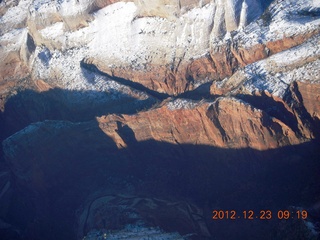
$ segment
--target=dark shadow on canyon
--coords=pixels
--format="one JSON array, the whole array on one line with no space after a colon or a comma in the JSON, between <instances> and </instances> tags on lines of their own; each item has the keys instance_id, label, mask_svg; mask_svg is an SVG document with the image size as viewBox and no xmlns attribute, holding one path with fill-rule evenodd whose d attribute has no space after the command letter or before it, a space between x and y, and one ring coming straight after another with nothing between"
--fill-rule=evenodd
<instances>
[{"instance_id":1,"label":"dark shadow on canyon","mask_svg":"<svg viewBox=\"0 0 320 240\"><path fill-rule=\"evenodd\" d=\"M319 174L320 170L319 153L319 144L315 142L263 151L251 149L226 149L202 145L183 144L179 145L151 140L138 143L131 128L119 125L119 134L127 144L128 148L118 149L114 141L100 129L97 122L92 121L78 126L74 124L60 129L57 135L46 135L41 129L38 136L47 136L35 141L30 145L20 142L18 152L22 152L14 163L23 166L30 163L26 170L29 177L25 181L16 171L12 182L13 194L4 220L19 229L20 233L12 229L0 229L1 239L76 239L78 209L94 199L87 196L117 195L122 194L144 197L185 201L193 203L203 210L206 223L212 237L197 236L193 239L281 239L285 236L290 238L293 231L291 225L282 225L282 238L277 235L280 220L274 219L270 221L227 220L215 221L211 219L213 209L244 211L250 209L258 211L264 209L276 210L286 209L290 206L309 207L319 199L320 193ZM93 120L95 115L111 113L130 113L137 110L119 105L106 107L89 104L84 100L75 105L63 104L60 98L76 97L76 93L58 90L53 90L43 93L38 93L27 91L20 93L8 101L2 117L6 125L14 128L5 131L13 132L30 123L44 120L83 121ZM190 233L190 229L183 226L174 226L166 219L156 223L165 231L178 231L182 234ZM37 131L28 135L25 139L36 138ZM44 123L54 125L56 121L48 121ZM12 162L8 162L9 169L13 169ZM89 229L84 229L82 233L86 234Z\"/></svg>"},{"instance_id":2,"label":"dark shadow on canyon","mask_svg":"<svg viewBox=\"0 0 320 240\"><path fill-rule=\"evenodd\" d=\"M5 138L6 137L5 132L4 120L3 113L4 112L0 111L0 142L2 142ZM4 161L3 156L3 150L1 146L0 151L0 163Z\"/></svg>"},{"instance_id":3,"label":"dark shadow on canyon","mask_svg":"<svg viewBox=\"0 0 320 240\"><path fill-rule=\"evenodd\" d=\"M272 97L268 96L264 93L261 93L261 96L256 96L240 94L237 97L247 102L255 108L263 110L271 116L276 118L280 120L292 129L295 133L299 133L299 120L294 114L294 113L289 111L285 105L286 104L291 105L292 108L299 116L304 125L309 126L314 135L316 139L320 140L320 121L315 117L311 116L303 104L303 99L300 93L297 89L296 84L294 84L295 87L293 89L296 98L298 98L298 102L293 100L293 95L291 91L287 92L284 98L284 102L279 101L275 101Z\"/></svg>"},{"instance_id":4,"label":"dark shadow on canyon","mask_svg":"<svg viewBox=\"0 0 320 240\"><path fill-rule=\"evenodd\" d=\"M245 239L277 239L269 231L277 231L276 226L278 220L274 219L273 224L267 221L256 220L252 222L245 220L234 221L228 220L214 221L210 219L212 209L235 210L239 213L249 209L258 212L263 209L277 210L286 209L290 206L309 207L320 197L319 175L320 167L317 159L319 152L315 150L317 146L311 143L274 150L260 151L249 149L221 149L207 146L183 145L175 145L153 141L135 142L133 137L128 135L129 148L118 150L112 141L102 133L93 132L95 139L88 139L87 135L77 136L81 140L67 139L56 139L56 141L75 141L74 146L63 149L62 143L47 149L48 153L45 164L40 165L40 169L32 173L37 183L27 183L26 187L17 182L18 189L16 192L8 215L11 222L25 230L26 239L75 239L76 210L86 201L86 197L95 192L99 192L109 195L127 194L135 196L186 201L194 203L204 210L208 227L214 239ZM165 221L159 223L161 228L167 231L178 231L182 234L187 234L190 229L173 229ZM48 154L56 148L60 149L60 153L52 157ZM130 129L124 127L122 134L130 134ZM293 229L284 229L289 235ZM194 239L207 239L200 236ZM85 234L90 229L83 229ZM41 156L46 152L39 151ZM37 151L32 154L37 157ZM29 206L26 210L23 206Z\"/></svg>"},{"instance_id":5,"label":"dark shadow on canyon","mask_svg":"<svg viewBox=\"0 0 320 240\"><path fill-rule=\"evenodd\" d=\"M193 100L197 100L208 99L212 100L216 98L216 97L210 94L210 88L212 84L213 81L210 81L210 82L202 84L198 87L193 90L184 92L184 93L178 95L177 97L180 98L185 98Z\"/></svg>"},{"instance_id":6,"label":"dark shadow on canyon","mask_svg":"<svg viewBox=\"0 0 320 240\"><path fill-rule=\"evenodd\" d=\"M88 70L99 74L117 82L120 84L127 86L132 88L146 93L156 98L156 99L163 100L171 96L165 93L161 93L150 89L139 83L135 82L119 77L112 75L106 74L108 73L103 72L97 68L94 64L89 64L84 62L84 60L83 59L80 63L81 67Z\"/></svg>"},{"instance_id":7,"label":"dark shadow on canyon","mask_svg":"<svg viewBox=\"0 0 320 240\"><path fill-rule=\"evenodd\" d=\"M144 109L144 110L149 108L156 103L155 99L149 98L144 100L140 100L124 93L113 90L112 92L86 91L72 91L56 88L43 92L38 92L31 90L26 90L22 91L8 99L5 105L5 111L1 112L0 119L1 141L7 137L20 130L32 123L47 120L62 120L74 122L81 122L93 120L98 116L100 116L114 113L117 114L132 114Z\"/></svg>"}]
</instances>

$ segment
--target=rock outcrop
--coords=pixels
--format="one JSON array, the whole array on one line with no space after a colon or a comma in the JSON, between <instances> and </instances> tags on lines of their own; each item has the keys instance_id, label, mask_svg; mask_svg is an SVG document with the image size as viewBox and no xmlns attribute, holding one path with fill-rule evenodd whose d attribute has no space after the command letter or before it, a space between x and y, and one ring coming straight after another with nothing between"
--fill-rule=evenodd
<instances>
[{"instance_id":1,"label":"rock outcrop","mask_svg":"<svg viewBox=\"0 0 320 240\"><path fill-rule=\"evenodd\" d=\"M112 76L122 77L138 82L151 89L176 95L185 91L191 90L207 81L218 80L233 74L235 69L265 58L271 55L298 45L319 33L318 22L312 16L314 10L303 8L297 10L294 3L274 2L259 20L251 24L243 30L244 22L248 23L262 14L258 9L263 9L261 3L242 3L242 8L246 9L249 4L255 11L250 11L253 15L245 21L239 20L240 14L245 15L246 10L240 10L239 3L230 2L222 3L218 1L215 5L211 3L201 8L197 8L180 16L179 20L169 21L165 18L161 20L140 18L133 21L128 18L127 26L136 29L136 23L142 26L146 24L157 25L161 31L148 30L148 25L140 30L137 35L126 35L125 40L130 47L132 41L142 43L143 52L139 49L129 49L123 44L116 44L124 51L129 53L126 59L118 57L116 52L112 53L112 61L96 54L85 61L95 64L100 70ZM300 26L295 19L299 19L302 15L307 18L310 25ZM144 38L150 39L154 45L149 47ZM282 8L286 9L285 13L272 10L276 8ZM113 63L121 61L121 68ZM172 32L168 34L168 28L175 28ZM200 19L200 16L209 15L204 19ZM200 29L197 33L191 29ZM290 19L285 16L296 16ZM277 28L278 34L272 29ZM234 9L232 12L224 9ZM255 4L261 6L253 8ZM189 25L189 21L194 22ZM156 41L161 38L161 42Z\"/></svg>"},{"instance_id":2,"label":"rock outcrop","mask_svg":"<svg viewBox=\"0 0 320 240\"><path fill-rule=\"evenodd\" d=\"M48 151L53 159L68 159L68 152L75 154L78 151L81 157L81 150L91 155L96 149L100 149L104 152L130 147L134 143L149 141L154 141L180 145L186 144L197 145L204 145L229 149L248 148L262 150L272 149L302 143L311 138L310 134L302 137L298 130L306 126L298 126L292 129L279 119L270 115L265 111L256 108L242 100L229 97L223 97L211 102L196 102L180 99L170 101L152 110L144 111L131 115L120 115L112 114L97 118L97 122L77 123L53 121L46 121L33 124L22 130L4 141L4 150L11 169L16 175L28 182L40 185L37 176L42 174L47 179L51 179L48 167ZM91 144L85 147L71 139L75 133L79 141L96 142L93 150ZM38 156L43 156L36 161L32 156L36 151ZM82 146L80 151L76 149L78 145ZM72 140L72 145L65 145ZM59 155L66 152L66 156ZM61 169L57 172L65 171ZM46 172L41 173L42 169ZM107 141L102 139L111 139ZM76 148L71 150L72 146ZM60 149L58 151L52 149Z\"/></svg>"},{"instance_id":3,"label":"rock outcrop","mask_svg":"<svg viewBox=\"0 0 320 240\"><path fill-rule=\"evenodd\" d=\"M262 150L275 148L287 145L297 144L305 140L299 139L291 129L278 119L271 117L265 112L258 109L254 108L247 103L233 98L220 98L211 103L194 103L187 100L177 100L170 102L162 107L135 115L109 115L98 119L99 125L104 132L114 140L118 147L122 148L128 145L126 135L121 135L121 128L128 128L132 130L136 141L156 140L176 144L210 145L225 148L250 148Z\"/></svg>"},{"instance_id":4,"label":"rock outcrop","mask_svg":"<svg viewBox=\"0 0 320 240\"><path fill-rule=\"evenodd\" d=\"M202 1L159 1L150 3L145 1L126 2L122 1L67 1L46 3L22 1L12 10L6 13L1 20L7 26L1 32L16 42L20 38L14 49L8 48L2 56L7 56L2 61L5 65L2 76L17 75L17 70L24 75L31 71L33 80L66 77L64 85L75 80L75 76L69 74L67 69L61 69L57 63L46 64L52 59L41 57L49 52L51 57L55 52L65 59L72 51L78 65L83 58L86 63L93 64L100 70L111 76L121 77L141 84L150 89L160 92L176 95L195 88L206 82L222 79L233 74L235 69L262 59L302 43L319 32L318 20L313 17L316 12L311 3L306 5L289 2L275 1L268 7L270 2L230 0L225 2L221 1L212 2ZM19 14L19 19L12 20L11 14ZM309 24L299 24L301 18ZM20 32L9 30L20 27ZM25 13L24 8L29 8L29 14ZM275 10L280 8L285 10L280 12ZM83 75L79 68L78 75Z\"/></svg>"},{"instance_id":5,"label":"rock outcrop","mask_svg":"<svg viewBox=\"0 0 320 240\"><path fill-rule=\"evenodd\" d=\"M45 73L40 60L44 63L43 54L43 45L50 51L59 50L59 54L65 55L67 49L79 48L76 54L95 64L101 70L108 74L128 79L142 84L150 89L171 94L178 94L191 89L203 82L202 76L206 75L206 81L213 76L217 79L221 75L222 69L199 69L204 73L188 72L194 64L192 58L198 58L209 53L208 49L212 47L211 38L220 39L228 32L241 28L257 18L268 4L253 1L244 1L213 2L205 1L137 1L125 3L127 1L66 1L56 2L22 1L5 13L1 20L6 26L1 33L15 38L11 40L17 42L16 38L21 39L16 45L15 50L11 49L4 50L12 55L20 52L20 57L5 57L2 62L7 64L2 75L8 78L10 70L16 76L17 67L24 74L31 72L34 79L46 77L54 78L60 70L54 63L47 66ZM11 28L20 29L21 33L12 31ZM73 77L69 75L69 81L74 81ZM6 3L2 3L3 7L7 7ZM9 45L6 41L2 45ZM102 23L109 22L108 26ZM10 62L16 65L10 66ZM210 64L215 65L211 60ZM29 9L28 13L24 9ZM126 51L126 55L121 54ZM18 19L15 15L19 15Z\"/></svg>"},{"instance_id":6,"label":"rock outcrop","mask_svg":"<svg viewBox=\"0 0 320 240\"><path fill-rule=\"evenodd\" d=\"M211 235L207 228L204 220L203 211L194 205L191 205L186 202L174 202L163 199L137 197L128 195L110 196L107 195L94 199L84 210L81 214L78 232L80 239L84 233L94 229L101 229L108 225L108 229L118 228L119 223L124 227L121 231L94 232L102 237L103 235L112 238L119 238L130 239L148 237L154 239L182 239L193 236L195 231L198 231L199 237L207 238ZM153 219L154 228L147 228L144 226L145 222L151 215ZM95 233L90 231L86 238L91 239L90 236ZM114 220L108 217L109 214L114 214ZM175 217L174 221L170 221L173 212ZM180 235L176 232L169 232L173 230L180 232ZM125 227L127 223L130 223L130 227ZM162 230L166 229L167 233Z\"/></svg>"},{"instance_id":7,"label":"rock outcrop","mask_svg":"<svg viewBox=\"0 0 320 240\"><path fill-rule=\"evenodd\" d=\"M224 94L237 96L255 106L261 109L267 110L268 113L281 119L294 129L299 130L299 135L308 138L314 138L318 135L317 130L319 122L319 118L316 113L318 106L318 99L320 94L318 86L319 62L319 47L318 49L319 35L312 38L308 41L296 47L272 56L264 60L252 64L236 72L233 76L222 81L213 83L211 87L211 94L216 95L224 95ZM312 92L307 89L313 88Z\"/></svg>"},{"instance_id":8,"label":"rock outcrop","mask_svg":"<svg viewBox=\"0 0 320 240\"><path fill-rule=\"evenodd\" d=\"M277 239L277 234L269 229L282 229L276 221L261 225L259 221L249 226L241 217L232 222L212 220L212 209L236 209L239 213L246 209L286 209L290 206L310 206L319 201L319 182L320 74L320 30L319 7L313 1L251 0L171 0L86 0L56 1L22 0L0 2L0 138L2 145L0 156L0 239L98 239L121 236L127 239L145 236L202 240L215 238L222 239L249 238ZM308 225L296 219L300 239L308 239L314 232L307 230L316 219L308 219Z\"/></svg>"},{"instance_id":9,"label":"rock outcrop","mask_svg":"<svg viewBox=\"0 0 320 240\"><path fill-rule=\"evenodd\" d=\"M205 214L197 220L189 216L182 221L174 220L177 226L172 228L165 224L168 220L164 212L169 211L170 205L164 204L161 215L154 214L155 206L149 207L152 202L141 196L183 198L191 195L202 203L203 198L215 202L220 200L226 204L236 204L233 200L237 199L238 205L232 205L240 208L244 202L252 206L256 206L254 194L266 194L267 202L277 205L281 200L290 201L300 196L300 191L307 191L305 196L315 197L304 187L316 179L311 173L307 178L301 170L306 168L309 173L313 171L310 167L317 168L316 159L318 144L307 146L310 138L299 136L299 129L292 129L281 120L268 114L266 110L261 110L253 107L244 101L229 97L222 97L212 102L196 102L181 99L170 101L154 109L131 115L108 115L89 122L81 123L74 123L63 121L46 121L33 124L6 139L3 143L6 160L20 187L28 191L21 196L32 200L37 207L35 219L43 224L35 222L26 230L38 235L34 238L64 238L71 237L75 230L67 227L69 221L75 221L74 213L90 194L111 197L106 199L121 198L113 204L123 205L125 196L115 196L119 194L132 194L137 196L129 203L134 212L141 211L141 218L147 226L162 226L167 233L177 231L181 234L190 233L190 237L202 234L205 229L196 227L190 232L190 226L204 221L208 224L212 217ZM99 227L108 233L113 229L121 232L132 219L114 215L110 217L105 215L109 210L104 206L111 206L103 200L85 221L82 217L77 219L89 223L81 227L80 236L90 235L92 227ZM273 183L257 177L271 175L280 180L285 174L291 181L286 189L284 199L281 181L266 192L266 187ZM40 230L51 229L55 234L49 236ZM135 209L137 201L142 198L140 207ZM203 236L199 239L210 239L211 234ZM256 178L257 184L249 185ZM167 220L162 223L162 216ZM294 145L290 148L280 147ZM58 229L63 229L63 235ZM296 163L300 166L297 170ZM212 211L206 210L208 214Z\"/></svg>"}]
</instances>

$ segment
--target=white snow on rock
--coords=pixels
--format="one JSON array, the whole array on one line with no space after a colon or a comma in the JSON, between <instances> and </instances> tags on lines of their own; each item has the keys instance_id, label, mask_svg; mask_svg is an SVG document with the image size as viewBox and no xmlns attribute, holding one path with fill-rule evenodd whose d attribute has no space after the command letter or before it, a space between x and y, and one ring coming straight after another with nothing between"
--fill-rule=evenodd
<instances>
[{"instance_id":1,"label":"white snow on rock","mask_svg":"<svg viewBox=\"0 0 320 240\"><path fill-rule=\"evenodd\" d=\"M185 109L192 109L200 105L199 101L195 101L187 99L185 99L179 98L171 101L167 104L167 108L170 110Z\"/></svg>"},{"instance_id":2,"label":"white snow on rock","mask_svg":"<svg viewBox=\"0 0 320 240\"><path fill-rule=\"evenodd\" d=\"M249 65L244 68L244 70L240 70L239 74L244 77L242 84L243 90L252 93L259 91L267 91L278 97L283 97L290 84L295 81L320 82L320 41L318 37L314 37L305 43L298 46L274 55L266 59ZM229 80L226 79L216 86L221 87Z\"/></svg>"},{"instance_id":3,"label":"white snow on rock","mask_svg":"<svg viewBox=\"0 0 320 240\"><path fill-rule=\"evenodd\" d=\"M233 16L231 20L235 23L240 16L241 6L248 10L241 13L247 21L252 20L254 15L262 9L258 0L235 0L230 0L226 3L220 2L223 13L220 20L216 18L216 11L219 4L215 2L201 1L190 8L175 9L180 6L175 2L168 2L169 6L165 6L164 9L175 8L171 17L155 12L152 17L147 17L142 14L144 10L140 2L117 2L109 5L97 11L90 13L92 2L84 0L61 0L57 1L21 0L17 6L9 9L1 18L0 22L9 27L10 32L16 23L23 23L28 19L26 29L33 38L38 48L33 57L30 66L33 78L48 79L53 75L54 79L62 75L66 83L70 84L82 78L83 70L77 66L84 57L93 57L111 69L115 66L130 67L140 70L147 70L147 65L169 65L174 68L178 65L181 59L188 60L196 56L202 56L209 51L210 37L216 21L223 25L229 24L228 14ZM45 46L52 52L60 51L58 58L53 57L45 67L39 63L39 52ZM71 49L74 55L74 59L66 52ZM163 4L160 0L155 6ZM26 42L26 35L22 35L24 39ZM70 65L74 66L72 70Z\"/></svg>"},{"instance_id":4,"label":"white snow on rock","mask_svg":"<svg viewBox=\"0 0 320 240\"><path fill-rule=\"evenodd\" d=\"M57 37L58 37L64 34L65 29L64 28L64 23L62 22L58 22L54 24L39 31L40 34L48 39L53 41L57 41Z\"/></svg>"},{"instance_id":5,"label":"white snow on rock","mask_svg":"<svg viewBox=\"0 0 320 240\"><path fill-rule=\"evenodd\" d=\"M120 89L128 92L129 88L124 87L104 77L86 70L80 66L80 62L87 57L93 57L105 67L111 70L115 67L130 67L134 69L148 71L148 65L170 66L174 69L182 60L188 61L206 54L215 47L228 41L234 41L243 47L250 47L256 44L271 41L309 32L320 28L320 19L312 15L313 11L318 11L313 0L277 0L273 2L263 16L258 20L246 26L250 21L254 20L261 14L263 2L258 0L244 0L212 1L207 4L200 4L188 10L182 11L174 17L157 16L147 17L139 15L141 10L135 2L118 2L107 6L89 15L91 1L81 0L63 0L59 1L21 0L17 6L9 9L0 19L0 24L7 25L12 29L1 29L0 43L7 46L1 50L1 60L12 51L17 51L24 46L27 38L27 33L34 37L37 47L30 59L30 66L33 80L42 79L55 86L72 90L90 90L107 91L111 89ZM258 76L254 78L250 77L252 85L247 82L246 87L251 90L258 88L263 88L282 96L287 84L291 82L288 76L302 80L306 78L313 79L313 71L309 72L312 76L303 75L299 74L307 68L318 67L317 62L310 63L282 76L279 70L276 74L269 74L268 65L277 63L279 68L290 60L293 64L294 59L299 62L302 52L306 51L306 57L316 54L312 49L302 48L298 51L288 51L284 54L269 58L268 62L260 62L247 67L246 74ZM15 29L15 23L22 23L28 16L32 24L22 28ZM225 38L221 40L211 40L221 34L214 31L219 28L226 32ZM84 20L88 20L82 27L70 28L70 23ZM236 22L236 26L228 28ZM236 31L230 33L231 28ZM240 26L240 30L234 29Z\"/></svg>"},{"instance_id":6,"label":"white snow on rock","mask_svg":"<svg viewBox=\"0 0 320 240\"><path fill-rule=\"evenodd\" d=\"M95 35L95 37L89 45L90 51L90 55L98 59L102 59L111 63L117 64L118 63L124 62L128 55L131 56L131 48L139 48L140 44L134 44L130 42L131 31L134 31L134 29L130 30L131 22L135 16L135 13L137 9L134 3L128 3L118 2L100 10L94 15L95 19L90 26L90 27Z\"/></svg>"},{"instance_id":7,"label":"white snow on rock","mask_svg":"<svg viewBox=\"0 0 320 240\"><path fill-rule=\"evenodd\" d=\"M215 87L222 89L226 88L230 90L232 94L237 94L239 91L243 93L253 94L258 91L266 91L274 95L274 96L283 97L291 83L295 81L314 83L320 83L320 40L318 36L314 36L303 44L273 55L268 58L246 66L242 69L240 69L230 77L226 78L219 82L215 82Z\"/></svg>"},{"instance_id":8,"label":"white snow on rock","mask_svg":"<svg viewBox=\"0 0 320 240\"><path fill-rule=\"evenodd\" d=\"M314 17L312 13L317 10L313 5L312 0L275 0L269 7L260 18L258 21L255 21L248 25L244 30L237 33L234 37L234 41L237 41L242 47L249 48L259 43L263 43L275 41L287 37L291 37L297 35L297 34L302 35L306 33L309 33L320 28L320 18Z\"/></svg>"},{"instance_id":9,"label":"white snow on rock","mask_svg":"<svg viewBox=\"0 0 320 240\"><path fill-rule=\"evenodd\" d=\"M213 4L208 4L201 8L196 8L189 11L174 20L161 17L139 17L136 5L131 2L127 3L119 2L100 10L94 15L95 19L90 25L96 37L89 43L90 55L103 62L106 66L110 65L133 66L131 67L139 69L146 64L173 64L176 58L182 58L183 54L187 54L186 58L202 54L207 51L208 47L210 31L210 26L212 19L212 12Z\"/></svg>"},{"instance_id":10,"label":"white snow on rock","mask_svg":"<svg viewBox=\"0 0 320 240\"><path fill-rule=\"evenodd\" d=\"M91 1L82 0L56 1L24 0L25 12L29 13L30 26L29 30L38 46L43 45L53 51L59 50L61 54L61 63L56 60L52 60L45 70L39 63L37 52L34 56L33 76L44 77L48 71L57 73L65 77L67 82L75 82L74 75L81 76L81 71L75 66L74 74L70 74L69 64L75 64L75 61L63 55L69 49L78 48L77 60L92 56L111 69L116 66L127 67L145 71L148 65L169 65L175 68L181 59L188 60L195 56L202 56L209 51L210 37L212 30L216 15L217 3L213 2L206 4L201 3L189 9L180 10L179 14L173 17L159 16L145 17L140 15L142 6L135 2L118 2L107 6L89 15ZM243 5L243 0L230 0L227 5L221 3L225 13L227 9L231 11L235 18L240 18L240 12L238 8L243 6L247 10L241 13L247 22L253 19L253 7L257 13L258 0L246 0ZM70 28L70 25L77 26L77 22L85 21L86 23L80 27ZM8 11L3 18L8 19L12 14ZM227 24L228 20L219 20L222 24ZM21 2L18 7L20 12L23 8ZM60 68L60 64L66 64L66 68ZM228 18L224 14L221 18ZM172 1L172 6L177 7ZM42 69L47 71L41 73Z\"/></svg>"},{"instance_id":11,"label":"white snow on rock","mask_svg":"<svg viewBox=\"0 0 320 240\"><path fill-rule=\"evenodd\" d=\"M49 49L42 47L37 47L35 53L37 56L34 61L35 66L32 73L34 79L42 79L51 85L54 86L69 90L86 91L97 91L109 93L110 100L114 100L120 97L119 92L139 98L141 100L147 99L149 96L145 93L133 90L126 86L122 85L99 74L87 70L81 67L80 63L83 57L87 52L87 48L84 47L80 48L73 48L62 52L58 50L50 51Z\"/></svg>"},{"instance_id":12,"label":"white snow on rock","mask_svg":"<svg viewBox=\"0 0 320 240\"><path fill-rule=\"evenodd\" d=\"M111 240L118 240L122 239L123 240L127 239L134 240L182 240L187 238L183 238L180 234L176 233L167 233L163 231L158 228L148 228L143 226L135 225L127 225L123 230L115 231L112 232L95 230L90 231L84 239L89 240L102 240L106 239Z\"/></svg>"},{"instance_id":13,"label":"white snow on rock","mask_svg":"<svg viewBox=\"0 0 320 240\"><path fill-rule=\"evenodd\" d=\"M32 1L28 0L20 0L18 5L13 7L9 8L6 12L1 18L0 16L0 35L1 35L16 28L21 28L21 27L27 19L28 13L27 9L28 9ZM5 4L3 0L0 4Z\"/></svg>"},{"instance_id":14,"label":"white snow on rock","mask_svg":"<svg viewBox=\"0 0 320 240\"><path fill-rule=\"evenodd\" d=\"M25 36L27 32L26 29L22 28L23 29L14 29L11 31L6 33L0 37L0 41L1 45L5 45L7 47L4 49L0 49L4 52L8 52L15 51L19 50L26 39L24 39L24 35Z\"/></svg>"},{"instance_id":15,"label":"white snow on rock","mask_svg":"<svg viewBox=\"0 0 320 240\"><path fill-rule=\"evenodd\" d=\"M103 90L101 77L87 71L80 67L80 62L83 58L92 56L111 68L115 66L129 66L135 69L145 69L148 64L158 64L163 65L170 64L174 65L178 64L180 58L189 58L203 54L208 51L209 44L210 26L213 14L213 4L207 4L202 7L198 7L186 12L174 20L161 17L138 17L138 9L134 2L117 2L99 10L93 13L92 20L87 27L68 31L64 22L44 22L42 28L38 30L36 35L39 36L44 46L37 47L32 59L32 79L43 79L50 82L55 81L55 85L69 89L92 89L93 85L95 89ZM63 1L57 5L51 2L34 1L30 11L32 16L51 15L62 11L66 3ZM52 56L45 61L40 57L44 55L45 45ZM78 9L86 9L86 6ZM73 14L79 14L78 10ZM41 20L35 17L35 21Z\"/></svg>"}]
</instances>

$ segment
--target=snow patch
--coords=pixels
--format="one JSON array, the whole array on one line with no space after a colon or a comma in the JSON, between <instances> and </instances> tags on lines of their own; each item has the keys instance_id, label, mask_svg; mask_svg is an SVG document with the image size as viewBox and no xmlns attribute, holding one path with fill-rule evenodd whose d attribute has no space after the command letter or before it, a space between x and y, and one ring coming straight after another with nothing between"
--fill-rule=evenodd
<instances>
[{"instance_id":1,"label":"snow patch","mask_svg":"<svg viewBox=\"0 0 320 240\"><path fill-rule=\"evenodd\" d=\"M35 53L36 57L34 60L34 65L32 75L34 79L41 79L48 83L49 85L72 91L77 91L81 95L82 90L86 92L85 96L88 98L92 90L92 96L90 99L99 102L111 102L117 100L126 96L131 98L135 98L138 100L144 100L150 98L147 94L130 88L97 73L89 71L81 66L81 62L88 51L87 47L74 48L63 51L55 50L51 51L47 48L43 47L37 47ZM99 92L102 94L93 94ZM78 96L80 100L81 96Z\"/></svg>"},{"instance_id":2,"label":"snow patch","mask_svg":"<svg viewBox=\"0 0 320 240\"><path fill-rule=\"evenodd\" d=\"M320 8L320 0L313 0L313 7L316 8Z\"/></svg>"},{"instance_id":3,"label":"snow patch","mask_svg":"<svg viewBox=\"0 0 320 240\"><path fill-rule=\"evenodd\" d=\"M152 240L181 240L185 239L179 234L175 232L173 233L167 233L157 228L146 227L138 225L126 225L124 229L123 230L115 231L110 232L105 230L91 230L85 237L86 240L105 240L103 239L114 240L124 239L137 240L149 239Z\"/></svg>"},{"instance_id":4,"label":"snow patch","mask_svg":"<svg viewBox=\"0 0 320 240\"><path fill-rule=\"evenodd\" d=\"M295 36L297 34L302 35L305 33L309 33L320 28L320 19L312 16L313 4L311 0L285 0L287 1L278 0L273 2L260 18L259 20L251 23L241 31L240 31L234 36L234 40L244 47L249 48L259 43L263 43L275 41L287 37Z\"/></svg>"},{"instance_id":5,"label":"snow patch","mask_svg":"<svg viewBox=\"0 0 320 240\"><path fill-rule=\"evenodd\" d=\"M188 99L183 99L179 98L172 101L171 101L167 104L167 108L170 110L185 109L192 109L198 106L199 104L199 102L190 100Z\"/></svg>"},{"instance_id":6,"label":"snow patch","mask_svg":"<svg viewBox=\"0 0 320 240\"><path fill-rule=\"evenodd\" d=\"M249 65L244 68L244 73L247 79L244 83L243 86L246 90L252 93L256 91L267 91L278 97L283 97L291 83L295 81L299 81L320 82L319 76L320 74L320 48L319 39L315 37L305 43L272 56L266 59Z\"/></svg>"},{"instance_id":7,"label":"snow patch","mask_svg":"<svg viewBox=\"0 0 320 240\"><path fill-rule=\"evenodd\" d=\"M2 34L15 28L20 28L22 27L18 25L24 25L24 21L26 21L28 15L28 11L25 10L29 8L31 1L29 0L20 0L18 5L14 7L9 8L5 14L0 18L0 22L1 28L0 30L1 34Z\"/></svg>"},{"instance_id":8,"label":"snow patch","mask_svg":"<svg viewBox=\"0 0 320 240\"><path fill-rule=\"evenodd\" d=\"M39 31L40 34L44 37L51 40L55 40L56 42L56 38L64 34L65 29L64 28L64 23L62 22L58 22L54 24Z\"/></svg>"},{"instance_id":9,"label":"snow patch","mask_svg":"<svg viewBox=\"0 0 320 240\"><path fill-rule=\"evenodd\" d=\"M5 52L16 51L20 50L21 46L26 40L25 38L27 31L25 28L20 28L22 29L14 29L9 32L6 33L0 37L0 41L1 45L5 45L5 48L0 50L2 50Z\"/></svg>"}]
</instances>

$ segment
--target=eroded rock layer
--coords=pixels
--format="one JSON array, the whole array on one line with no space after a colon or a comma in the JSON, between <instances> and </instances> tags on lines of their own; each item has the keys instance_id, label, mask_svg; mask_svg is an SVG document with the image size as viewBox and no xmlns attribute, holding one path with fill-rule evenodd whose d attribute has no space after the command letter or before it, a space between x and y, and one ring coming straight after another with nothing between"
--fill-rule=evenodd
<instances>
[{"instance_id":1,"label":"eroded rock layer","mask_svg":"<svg viewBox=\"0 0 320 240\"><path fill-rule=\"evenodd\" d=\"M0 239L140 239L147 236L153 239L295 239L314 239L318 236L320 189L319 183L320 73L320 11L316 1L204 0L156 0L98 0L90 1L80 0L62 1L17 0L0 2L0 138L3 147L0 152ZM242 214L245 209L270 209L276 213L279 209L308 210L309 216L305 221L293 218L293 222L273 221L245 221ZM239 214L236 221L213 221L213 209L234 209Z\"/></svg>"},{"instance_id":2,"label":"eroded rock layer","mask_svg":"<svg viewBox=\"0 0 320 240\"><path fill-rule=\"evenodd\" d=\"M201 144L221 147L226 148L243 148L250 147L256 149L269 149L287 145L298 144L300 141L292 130L281 121L268 115L266 112L254 108L245 102L231 98L222 98L210 103L193 103L186 100L176 100L163 107L134 115L120 115L122 116L110 115L98 119L98 120L103 131L113 139L119 147L126 147L126 134L121 135L121 128L132 130L136 141L157 140L177 144ZM194 104L199 106L192 106Z\"/></svg>"}]
</instances>

